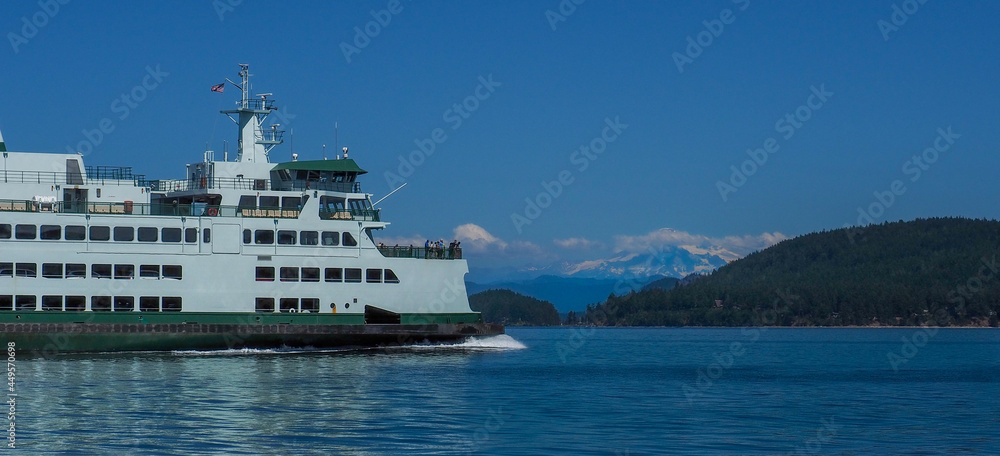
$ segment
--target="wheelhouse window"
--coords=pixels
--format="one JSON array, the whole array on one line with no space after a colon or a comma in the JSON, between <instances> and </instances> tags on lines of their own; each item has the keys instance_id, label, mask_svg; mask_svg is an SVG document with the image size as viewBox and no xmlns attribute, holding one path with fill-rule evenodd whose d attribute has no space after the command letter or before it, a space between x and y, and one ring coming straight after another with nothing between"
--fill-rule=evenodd
<instances>
[{"instance_id":1,"label":"wheelhouse window","mask_svg":"<svg viewBox=\"0 0 1000 456\"><path fill-rule=\"evenodd\" d=\"M114 227L114 240L118 242L130 242L134 240L134 227Z\"/></svg>"},{"instance_id":2,"label":"wheelhouse window","mask_svg":"<svg viewBox=\"0 0 1000 456\"><path fill-rule=\"evenodd\" d=\"M60 240L62 237L62 230L61 226L57 225L41 225L39 235L40 239L45 240Z\"/></svg>"},{"instance_id":3,"label":"wheelhouse window","mask_svg":"<svg viewBox=\"0 0 1000 456\"><path fill-rule=\"evenodd\" d=\"M110 227L106 226L90 226L90 241L110 241Z\"/></svg>"},{"instance_id":4,"label":"wheelhouse window","mask_svg":"<svg viewBox=\"0 0 1000 456\"><path fill-rule=\"evenodd\" d=\"M165 243L177 243L181 242L181 228L161 228L161 241Z\"/></svg>"},{"instance_id":5,"label":"wheelhouse window","mask_svg":"<svg viewBox=\"0 0 1000 456\"><path fill-rule=\"evenodd\" d=\"M15 226L15 239L25 239L27 240L36 239L36 225L23 224L19 224Z\"/></svg>"},{"instance_id":6,"label":"wheelhouse window","mask_svg":"<svg viewBox=\"0 0 1000 456\"><path fill-rule=\"evenodd\" d=\"M337 246L340 244L339 240L340 234L339 232L325 231L322 234L322 245L327 246Z\"/></svg>"},{"instance_id":7,"label":"wheelhouse window","mask_svg":"<svg viewBox=\"0 0 1000 456\"><path fill-rule=\"evenodd\" d=\"M274 267L269 267L257 266L256 269L256 281L274 281L275 277L275 271Z\"/></svg>"},{"instance_id":8,"label":"wheelhouse window","mask_svg":"<svg viewBox=\"0 0 1000 456\"><path fill-rule=\"evenodd\" d=\"M381 283L382 279L382 269L366 269L366 282L371 283Z\"/></svg>"},{"instance_id":9,"label":"wheelhouse window","mask_svg":"<svg viewBox=\"0 0 1000 456\"><path fill-rule=\"evenodd\" d=\"M266 298L258 297L255 301L255 312L273 312L275 304L275 298Z\"/></svg>"},{"instance_id":10,"label":"wheelhouse window","mask_svg":"<svg viewBox=\"0 0 1000 456\"><path fill-rule=\"evenodd\" d=\"M352 283L360 283L362 280L362 270L359 268L345 268L345 282Z\"/></svg>"},{"instance_id":11,"label":"wheelhouse window","mask_svg":"<svg viewBox=\"0 0 1000 456\"><path fill-rule=\"evenodd\" d=\"M65 240L77 241L86 240L86 227L84 226L70 225L65 227Z\"/></svg>"}]
</instances>

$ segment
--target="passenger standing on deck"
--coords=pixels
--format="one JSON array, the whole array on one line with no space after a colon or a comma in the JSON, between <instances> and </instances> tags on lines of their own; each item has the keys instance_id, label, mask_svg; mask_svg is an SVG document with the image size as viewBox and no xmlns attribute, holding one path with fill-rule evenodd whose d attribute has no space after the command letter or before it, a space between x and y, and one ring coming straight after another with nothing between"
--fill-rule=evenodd
<instances>
[{"instance_id":1,"label":"passenger standing on deck","mask_svg":"<svg viewBox=\"0 0 1000 456\"><path fill-rule=\"evenodd\" d=\"M425 240L425 248L424 246L425 252L425 259L427 259L429 255L430 247L430 242L429 240Z\"/></svg>"}]
</instances>

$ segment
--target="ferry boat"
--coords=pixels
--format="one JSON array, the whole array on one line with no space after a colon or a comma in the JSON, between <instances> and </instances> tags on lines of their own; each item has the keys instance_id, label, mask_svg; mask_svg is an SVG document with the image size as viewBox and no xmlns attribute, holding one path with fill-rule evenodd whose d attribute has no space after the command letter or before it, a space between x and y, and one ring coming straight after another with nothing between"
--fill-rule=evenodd
<instances>
[{"instance_id":1,"label":"ferry boat","mask_svg":"<svg viewBox=\"0 0 1000 456\"><path fill-rule=\"evenodd\" d=\"M484 323L480 314L470 310L464 279L469 270L459 247L384 247L375 242L375 232L388 226L357 179L366 172L344 151L334 159L270 163L269 152L283 141L279 124L263 125L276 106L270 94L251 93L249 65L240 65L241 84L229 81L243 92L234 109L220 111L239 126L238 151L234 161L216 161L212 151L205 152L203 162L188 165L184 180L149 180L126 167L86 166L83 155L8 151L0 135L4 170L0 190L0 333L20 350L44 354L85 351L222 349L227 348L364 346L464 339L470 336L503 334L503 326Z\"/></svg>"}]
</instances>

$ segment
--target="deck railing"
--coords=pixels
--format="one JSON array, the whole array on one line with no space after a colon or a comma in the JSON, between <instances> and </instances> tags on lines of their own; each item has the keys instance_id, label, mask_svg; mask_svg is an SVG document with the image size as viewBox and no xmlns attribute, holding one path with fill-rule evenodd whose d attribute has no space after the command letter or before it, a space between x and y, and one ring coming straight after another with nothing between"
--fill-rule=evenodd
<instances>
[{"instance_id":1,"label":"deck railing","mask_svg":"<svg viewBox=\"0 0 1000 456\"><path fill-rule=\"evenodd\" d=\"M386 257L399 258L447 259L462 259L462 248L453 248L447 247L442 249L431 247L430 248L409 246L378 246L378 250Z\"/></svg>"},{"instance_id":2,"label":"deck railing","mask_svg":"<svg viewBox=\"0 0 1000 456\"><path fill-rule=\"evenodd\" d=\"M298 218L301 212L299 209L271 207L260 208L219 205L208 205L203 203L185 204L158 204L125 202L88 202L84 203L62 202L49 202L30 200L15 200L5 199L0 201L0 212L49 212L122 215L183 216L274 218ZM379 210L374 210L344 211L321 212L321 218L331 220L348 220L379 221Z\"/></svg>"},{"instance_id":3,"label":"deck railing","mask_svg":"<svg viewBox=\"0 0 1000 456\"><path fill-rule=\"evenodd\" d=\"M86 179L81 179L81 175L63 172L18 171L14 170L4 170L2 174L3 183L15 183L57 185L104 185L148 187L149 183L143 175L108 174L98 173L90 174L89 167Z\"/></svg>"}]
</instances>

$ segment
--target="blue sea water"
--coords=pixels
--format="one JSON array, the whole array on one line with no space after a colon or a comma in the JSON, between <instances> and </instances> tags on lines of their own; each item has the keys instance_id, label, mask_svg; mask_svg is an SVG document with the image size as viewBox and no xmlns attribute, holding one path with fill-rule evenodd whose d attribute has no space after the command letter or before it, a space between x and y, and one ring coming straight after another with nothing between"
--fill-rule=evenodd
<instances>
[{"instance_id":1,"label":"blue sea water","mask_svg":"<svg viewBox=\"0 0 1000 456\"><path fill-rule=\"evenodd\" d=\"M1000 331L988 329L846 329L508 328L508 335L448 345L341 351L237 351L66 355L16 361L16 447L27 454L64 453L107 454L338 454L361 455L430 454L564 454L568 455L721 454L1000 454Z\"/></svg>"}]
</instances>

